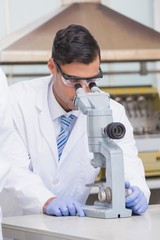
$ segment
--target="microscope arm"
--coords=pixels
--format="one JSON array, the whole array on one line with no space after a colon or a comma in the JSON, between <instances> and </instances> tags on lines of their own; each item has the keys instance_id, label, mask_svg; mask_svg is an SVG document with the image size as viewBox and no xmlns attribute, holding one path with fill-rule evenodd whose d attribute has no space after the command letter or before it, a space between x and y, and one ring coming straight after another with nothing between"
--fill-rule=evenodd
<instances>
[{"instance_id":1,"label":"microscope arm","mask_svg":"<svg viewBox=\"0 0 160 240\"><path fill-rule=\"evenodd\" d=\"M87 216L103 218L108 218L127 217L131 216L131 211L125 208L125 185L124 174L123 157L123 153L121 149L112 139L119 139L123 137L125 133L125 127L120 123L113 123L112 112L109 105L109 94L104 93L103 94L95 84L91 86L91 92L87 93L82 89L80 83L76 88L76 96L74 100L75 107L81 111L87 116L87 131L88 137L89 151L93 153L94 157L90 163L95 167L106 167L106 181L100 186L99 197L100 201L95 203L94 207L87 207L84 209Z\"/></svg>"}]
</instances>

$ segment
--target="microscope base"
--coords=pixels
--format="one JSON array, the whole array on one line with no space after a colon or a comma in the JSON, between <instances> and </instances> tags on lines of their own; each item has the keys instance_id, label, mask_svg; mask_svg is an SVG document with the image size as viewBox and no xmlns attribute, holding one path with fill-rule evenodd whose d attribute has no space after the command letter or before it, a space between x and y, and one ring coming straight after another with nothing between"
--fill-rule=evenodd
<instances>
[{"instance_id":1,"label":"microscope base","mask_svg":"<svg viewBox=\"0 0 160 240\"><path fill-rule=\"evenodd\" d=\"M114 209L110 207L106 207L98 205L94 205L90 206L89 205L85 205L83 208L84 211L86 216L89 217L109 219L110 218L124 218L131 217L132 213L132 211L131 210L126 208L120 209Z\"/></svg>"}]
</instances>

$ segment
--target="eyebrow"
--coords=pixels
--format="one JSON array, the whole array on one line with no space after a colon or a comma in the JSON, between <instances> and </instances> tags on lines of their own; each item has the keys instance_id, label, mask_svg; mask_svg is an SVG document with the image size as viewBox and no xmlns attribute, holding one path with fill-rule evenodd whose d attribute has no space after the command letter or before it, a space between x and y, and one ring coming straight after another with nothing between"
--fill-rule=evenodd
<instances>
[{"instance_id":1,"label":"eyebrow","mask_svg":"<svg viewBox=\"0 0 160 240\"><path fill-rule=\"evenodd\" d=\"M103 77L103 73L101 68L99 66L99 73L98 74L91 77L79 77L71 75L65 74L60 67L58 63L54 60L55 64L62 75L66 80L67 80L69 77L71 81L72 79L75 80L75 79L78 80L84 80L82 79L87 80L88 80L96 78L102 78Z\"/></svg>"}]
</instances>

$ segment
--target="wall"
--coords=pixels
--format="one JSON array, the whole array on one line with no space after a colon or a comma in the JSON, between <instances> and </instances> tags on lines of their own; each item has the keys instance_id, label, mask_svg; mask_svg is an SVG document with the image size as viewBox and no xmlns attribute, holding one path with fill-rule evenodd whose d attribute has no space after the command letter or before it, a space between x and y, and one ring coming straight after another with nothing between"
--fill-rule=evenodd
<instances>
[{"instance_id":1,"label":"wall","mask_svg":"<svg viewBox=\"0 0 160 240\"><path fill-rule=\"evenodd\" d=\"M50 0L33 0L35 1L29 0L25 1L19 0L0 0L0 38L5 37L6 35L18 30L31 23L35 20L47 14L47 13L56 9L60 6L61 3L60 0L54 0L56 1Z\"/></svg>"},{"instance_id":2,"label":"wall","mask_svg":"<svg viewBox=\"0 0 160 240\"><path fill-rule=\"evenodd\" d=\"M149 27L153 28L153 2L149 0L128 0L103 0L103 3L107 5L116 11L117 11L128 17ZM126 86L130 85L130 86L134 85L138 86L143 85L151 85L155 86L156 84L156 79L154 75L155 74L150 74L143 76L139 76L138 74L135 74L131 75L122 75L110 76L106 78L105 84L109 86L113 86L122 85ZM138 71L140 67L139 64L135 63L123 63L121 64L112 64L108 66L107 67L108 71ZM148 69L153 69L155 68L155 64L150 64L150 63L146 65L150 68Z\"/></svg>"},{"instance_id":3,"label":"wall","mask_svg":"<svg viewBox=\"0 0 160 240\"><path fill-rule=\"evenodd\" d=\"M153 0L153 5L154 17L154 21L153 23L155 30L160 32L160 16L159 12L160 8L160 1L158 0ZM156 77L156 85L158 89L158 90L160 94L160 74L157 74ZM160 69L160 62L157 62L156 67L157 65L157 70Z\"/></svg>"},{"instance_id":4,"label":"wall","mask_svg":"<svg viewBox=\"0 0 160 240\"><path fill-rule=\"evenodd\" d=\"M115 10L137 21L149 27L153 27L153 2L149 0L127 0L117 0L103 0L103 3L106 4Z\"/></svg>"}]
</instances>

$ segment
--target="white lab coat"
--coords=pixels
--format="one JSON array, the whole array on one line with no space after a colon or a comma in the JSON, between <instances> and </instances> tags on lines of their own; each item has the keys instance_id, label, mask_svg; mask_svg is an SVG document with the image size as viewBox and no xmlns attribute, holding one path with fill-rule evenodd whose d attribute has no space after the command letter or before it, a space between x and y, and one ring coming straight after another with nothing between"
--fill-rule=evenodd
<instances>
[{"instance_id":1,"label":"white lab coat","mask_svg":"<svg viewBox=\"0 0 160 240\"><path fill-rule=\"evenodd\" d=\"M0 69L0 192L1 192L6 180L8 174L10 169L10 154L11 150L12 132L13 130L11 118L11 113L9 109L8 96L8 87L6 78L1 68ZM2 215L1 208L0 209L0 239L2 239L1 224L2 219Z\"/></svg>"},{"instance_id":2,"label":"white lab coat","mask_svg":"<svg viewBox=\"0 0 160 240\"><path fill-rule=\"evenodd\" d=\"M12 130L13 132L12 126L10 108L9 110L8 95L8 87L6 78L1 68L0 69L0 191L1 191L5 182L6 178L7 175L10 168L10 157L9 155L11 144Z\"/></svg>"},{"instance_id":3,"label":"white lab coat","mask_svg":"<svg viewBox=\"0 0 160 240\"><path fill-rule=\"evenodd\" d=\"M15 84L10 87L14 124L20 137L16 142L18 147L15 147L14 162L10 176L6 187L17 200L23 209L25 213L40 213L46 200L54 195L59 195L63 197L69 196L84 204L90 191L86 184L94 182L99 170L92 167L90 163L92 156L88 149L88 141L86 127L86 116L80 113L69 139L63 151L60 162L58 158L56 140L54 129L49 110L47 97L48 87L52 80L52 76L41 78L29 81L20 82ZM144 178L144 172L141 160L137 156L137 151L133 137L132 128L125 114L124 107L111 99L110 104L113 114L113 120L123 123L127 129L125 137L117 142L124 152L125 178L131 182L131 184L139 186L149 200L150 193Z\"/></svg>"}]
</instances>

